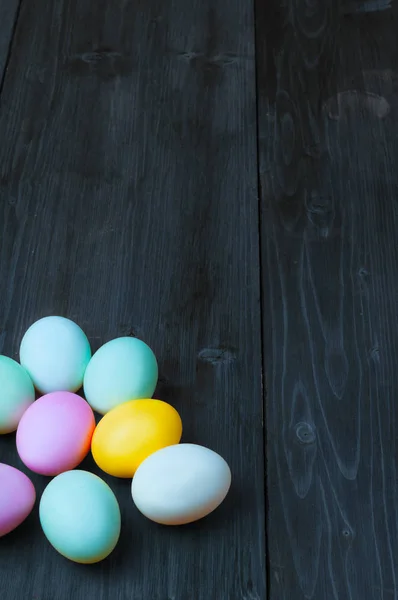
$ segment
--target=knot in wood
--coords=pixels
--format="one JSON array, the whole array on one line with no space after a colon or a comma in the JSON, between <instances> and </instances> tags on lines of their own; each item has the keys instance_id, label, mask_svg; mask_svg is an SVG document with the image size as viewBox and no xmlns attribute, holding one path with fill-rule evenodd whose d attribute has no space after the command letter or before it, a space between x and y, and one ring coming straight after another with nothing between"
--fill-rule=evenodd
<instances>
[{"instance_id":1,"label":"knot in wood","mask_svg":"<svg viewBox=\"0 0 398 600\"><path fill-rule=\"evenodd\" d=\"M309 423L303 422L299 422L295 427L296 435L300 443L305 444L310 444L314 443L316 438L314 429Z\"/></svg>"}]
</instances>

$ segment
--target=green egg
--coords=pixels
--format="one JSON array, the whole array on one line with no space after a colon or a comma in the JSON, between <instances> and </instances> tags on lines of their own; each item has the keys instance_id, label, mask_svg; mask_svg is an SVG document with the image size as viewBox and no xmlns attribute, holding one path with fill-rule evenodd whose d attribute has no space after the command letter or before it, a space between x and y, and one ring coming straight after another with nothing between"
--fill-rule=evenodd
<instances>
[{"instance_id":1,"label":"green egg","mask_svg":"<svg viewBox=\"0 0 398 600\"><path fill-rule=\"evenodd\" d=\"M106 558L115 548L119 539L121 527L121 515L117 499L108 485L99 477L89 472L81 470L71 470L63 473L54 478L47 486L42 495L39 508L40 521L44 533L51 545L62 555L66 558L77 563L88 564L96 563Z\"/></svg>"},{"instance_id":2,"label":"green egg","mask_svg":"<svg viewBox=\"0 0 398 600\"><path fill-rule=\"evenodd\" d=\"M35 400L35 393L33 384L27 372L19 363L8 357L0 355L0 434L6 434L15 431L23 414L27 409Z\"/></svg>"},{"instance_id":3,"label":"green egg","mask_svg":"<svg viewBox=\"0 0 398 600\"><path fill-rule=\"evenodd\" d=\"M88 364L84 378L84 391L86 399L93 409L101 414L105 414L120 404L134 399L150 399L153 395L157 384L158 374L158 367L156 358L150 347L139 339L130 337L121 337L104 344L93 356Z\"/></svg>"}]
</instances>

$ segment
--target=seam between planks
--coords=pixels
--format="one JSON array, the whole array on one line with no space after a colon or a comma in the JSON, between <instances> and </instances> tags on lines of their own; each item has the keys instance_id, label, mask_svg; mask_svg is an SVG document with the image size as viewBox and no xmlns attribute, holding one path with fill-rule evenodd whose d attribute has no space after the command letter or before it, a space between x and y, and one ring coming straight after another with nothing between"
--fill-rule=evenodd
<instances>
[{"instance_id":1,"label":"seam between planks","mask_svg":"<svg viewBox=\"0 0 398 600\"><path fill-rule=\"evenodd\" d=\"M23 0L19 0L17 8L15 12L15 16L11 34L7 52L6 58L4 62L4 66L3 71L0 75L0 97L4 87L6 76L7 71L11 56L14 43L17 25L19 18Z\"/></svg>"},{"instance_id":2,"label":"seam between planks","mask_svg":"<svg viewBox=\"0 0 398 600\"><path fill-rule=\"evenodd\" d=\"M255 63L254 68L256 108L256 156L258 207L258 225L259 281L260 323L261 337L260 341L261 353L261 380L262 402L263 444L264 470L264 508L265 512L264 519L265 550L266 582L266 598L270 598L270 573L269 550L268 527L269 504L268 499L268 463L267 456L268 438L266 404L267 390L265 372L265 353L264 330L264 305L263 301L264 297L263 272L262 241L262 190L261 177L260 122L259 114L260 110L260 94L258 78L258 64L259 50L257 24L258 11L257 10L257 0L253 0L253 15L254 35Z\"/></svg>"}]
</instances>

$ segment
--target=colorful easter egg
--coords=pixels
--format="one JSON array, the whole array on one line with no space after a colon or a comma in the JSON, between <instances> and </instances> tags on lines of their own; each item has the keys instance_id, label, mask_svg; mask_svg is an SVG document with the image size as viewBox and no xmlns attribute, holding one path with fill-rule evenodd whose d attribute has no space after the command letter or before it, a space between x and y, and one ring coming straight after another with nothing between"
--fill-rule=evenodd
<instances>
[{"instance_id":1,"label":"colorful easter egg","mask_svg":"<svg viewBox=\"0 0 398 600\"><path fill-rule=\"evenodd\" d=\"M0 463L0 537L4 536L22 524L31 512L35 504L36 494L33 484L27 476L19 470L6 464Z\"/></svg>"},{"instance_id":2,"label":"colorful easter egg","mask_svg":"<svg viewBox=\"0 0 398 600\"><path fill-rule=\"evenodd\" d=\"M141 399L124 403L111 410L99 422L93 435L91 450L95 461L100 468L107 473L116 477L131 478L142 461L155 451L169 445L176 444L180 441L182 433L182 423L178 412L168 403L153 399Z\"/></svg>"},{"instance_id":3,"label":"colorful easter egg","mask_svg":"<svg viewBox=\"0 0 398 600\"><path fill-rule=\"evenodd\" d=\"M223 458L215 452L202 446L184 443L164 448L150 455L138 468L133 478L131 491L134 502L138 509L148 518L158 523L166 525L181 525L196 521L206 516L215 510L222 502L230 489L231 481L231 474L229 466Z\"/></svg>"},{"instance_id":4,"label":"colorful easter egg","mask_svg":"<svg viewBox=\"0 0 398 600\"><path fill-rule=\"evenodd\" d=\"M35 393L33 384L26 370L14 360L6 356L0 355L0 434L6 434L15 431L22 416L27 409L35 401Z\"/></svg>"},{"instance_id":5,"label":"colorful easter egg","mask_svg":"<svg viewBox=\"0 0 398 600\"><path fill-rule=\"evenodd\" d=\"M21 459L28 468L37 473L49 476L53 476L76 467L85 457L90 449L92 435L95 428L95 418L92 410L86 401L76 394L69 392L54 392L43 396L28 408L20 420L16 435L17 450Z\"/></svg>"},{"instance_id":6,"label":"colorful easter egg","mask_svg":"<svg viewBox=\"0 0 398 600\"><path fill-rule=\"evenodd\" d=\"M124 402L140 398L151 398L156 388L158 376L158 367L156 358L149 346L139 339L130 337L121 337L104 344L92 357L87 367L84 378L84 392L87 400L94 410L104 415L113 408Z\"/></svg>"},{"instance_id":7,"label":"colorful easter egg","mask_svg":"<svg viewBox=\"0 0 398 600\"><path fill-rule=\"evenodd\" d=\"M78 563L89 564L96 563L106 558L116 547L120 535L121 525L121 516L119 507L116 497L108 485L96 475L82 470L73 470L61 474L54 478L46 487L41 498L39 510L40 520L43 531L51 545L62 555L70 560Z\"/></svg>"},{"instance_id":8,"label":"colorful easter egg","mask_svg":"<svg viewBox=\"0 0 398 600\"><path fill-rule=\"evenodd\" d=\"M28 372L37 390L43 393L48 393L61 390L75 392L82 386L85 371L91 356L91 350L89 342L85 334L77 324L66 318L58 316L49 316L36 321L25 333L20 346L20 361L22 365Z\"/></svg>"}]
</instances>

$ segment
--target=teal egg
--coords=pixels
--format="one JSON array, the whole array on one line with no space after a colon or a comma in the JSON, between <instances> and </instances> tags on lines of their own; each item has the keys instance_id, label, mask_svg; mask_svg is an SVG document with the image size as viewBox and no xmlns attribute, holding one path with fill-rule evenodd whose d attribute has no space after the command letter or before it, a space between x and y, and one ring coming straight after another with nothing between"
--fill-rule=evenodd
<instances>
[{"instance_id":1,"label":"teal egg","mask_svg":"<svg viewBox=\"0 0 398 600\"><path fill-rule=\"evenodd\" d=\"M42 495L39 508L40 521L44 533L48 540L59 553L70 560L78 563L89 564L98 562L106 558L114 549L119 539L121 527L121 517L118 502L110 487L99 477L89 472L81 470L71 470L63 473L54 478L47 486Z\"/></svg>"},{"instance_id":2,"label":"teal egg","mask_svg":"<svg viewBox=\"0 0 398 600\"><path fill-rule=\"evenodd\" d=\"M121 337L104 344L92 357L86 369L84 379L84 391L86 399L93 409L101 414L105 414L113 408L125 402L136 399L148 399L152 397L156 387L158 378L158 366L156 358L150 347L139 339L130 337Z\"/></svg>"},{"instance_id":3,"label":"teal egg","mask_svg":"<svg viewBox=\"0 0 398 600\"><path fill-rule=\"evenodd\" d=\"M28 373L19 363L8 357L0 355L0 434L6 434L16 430L22 416L27 409L35 401L35 393L33 384Z\"/></svg>"}]
</instances>

